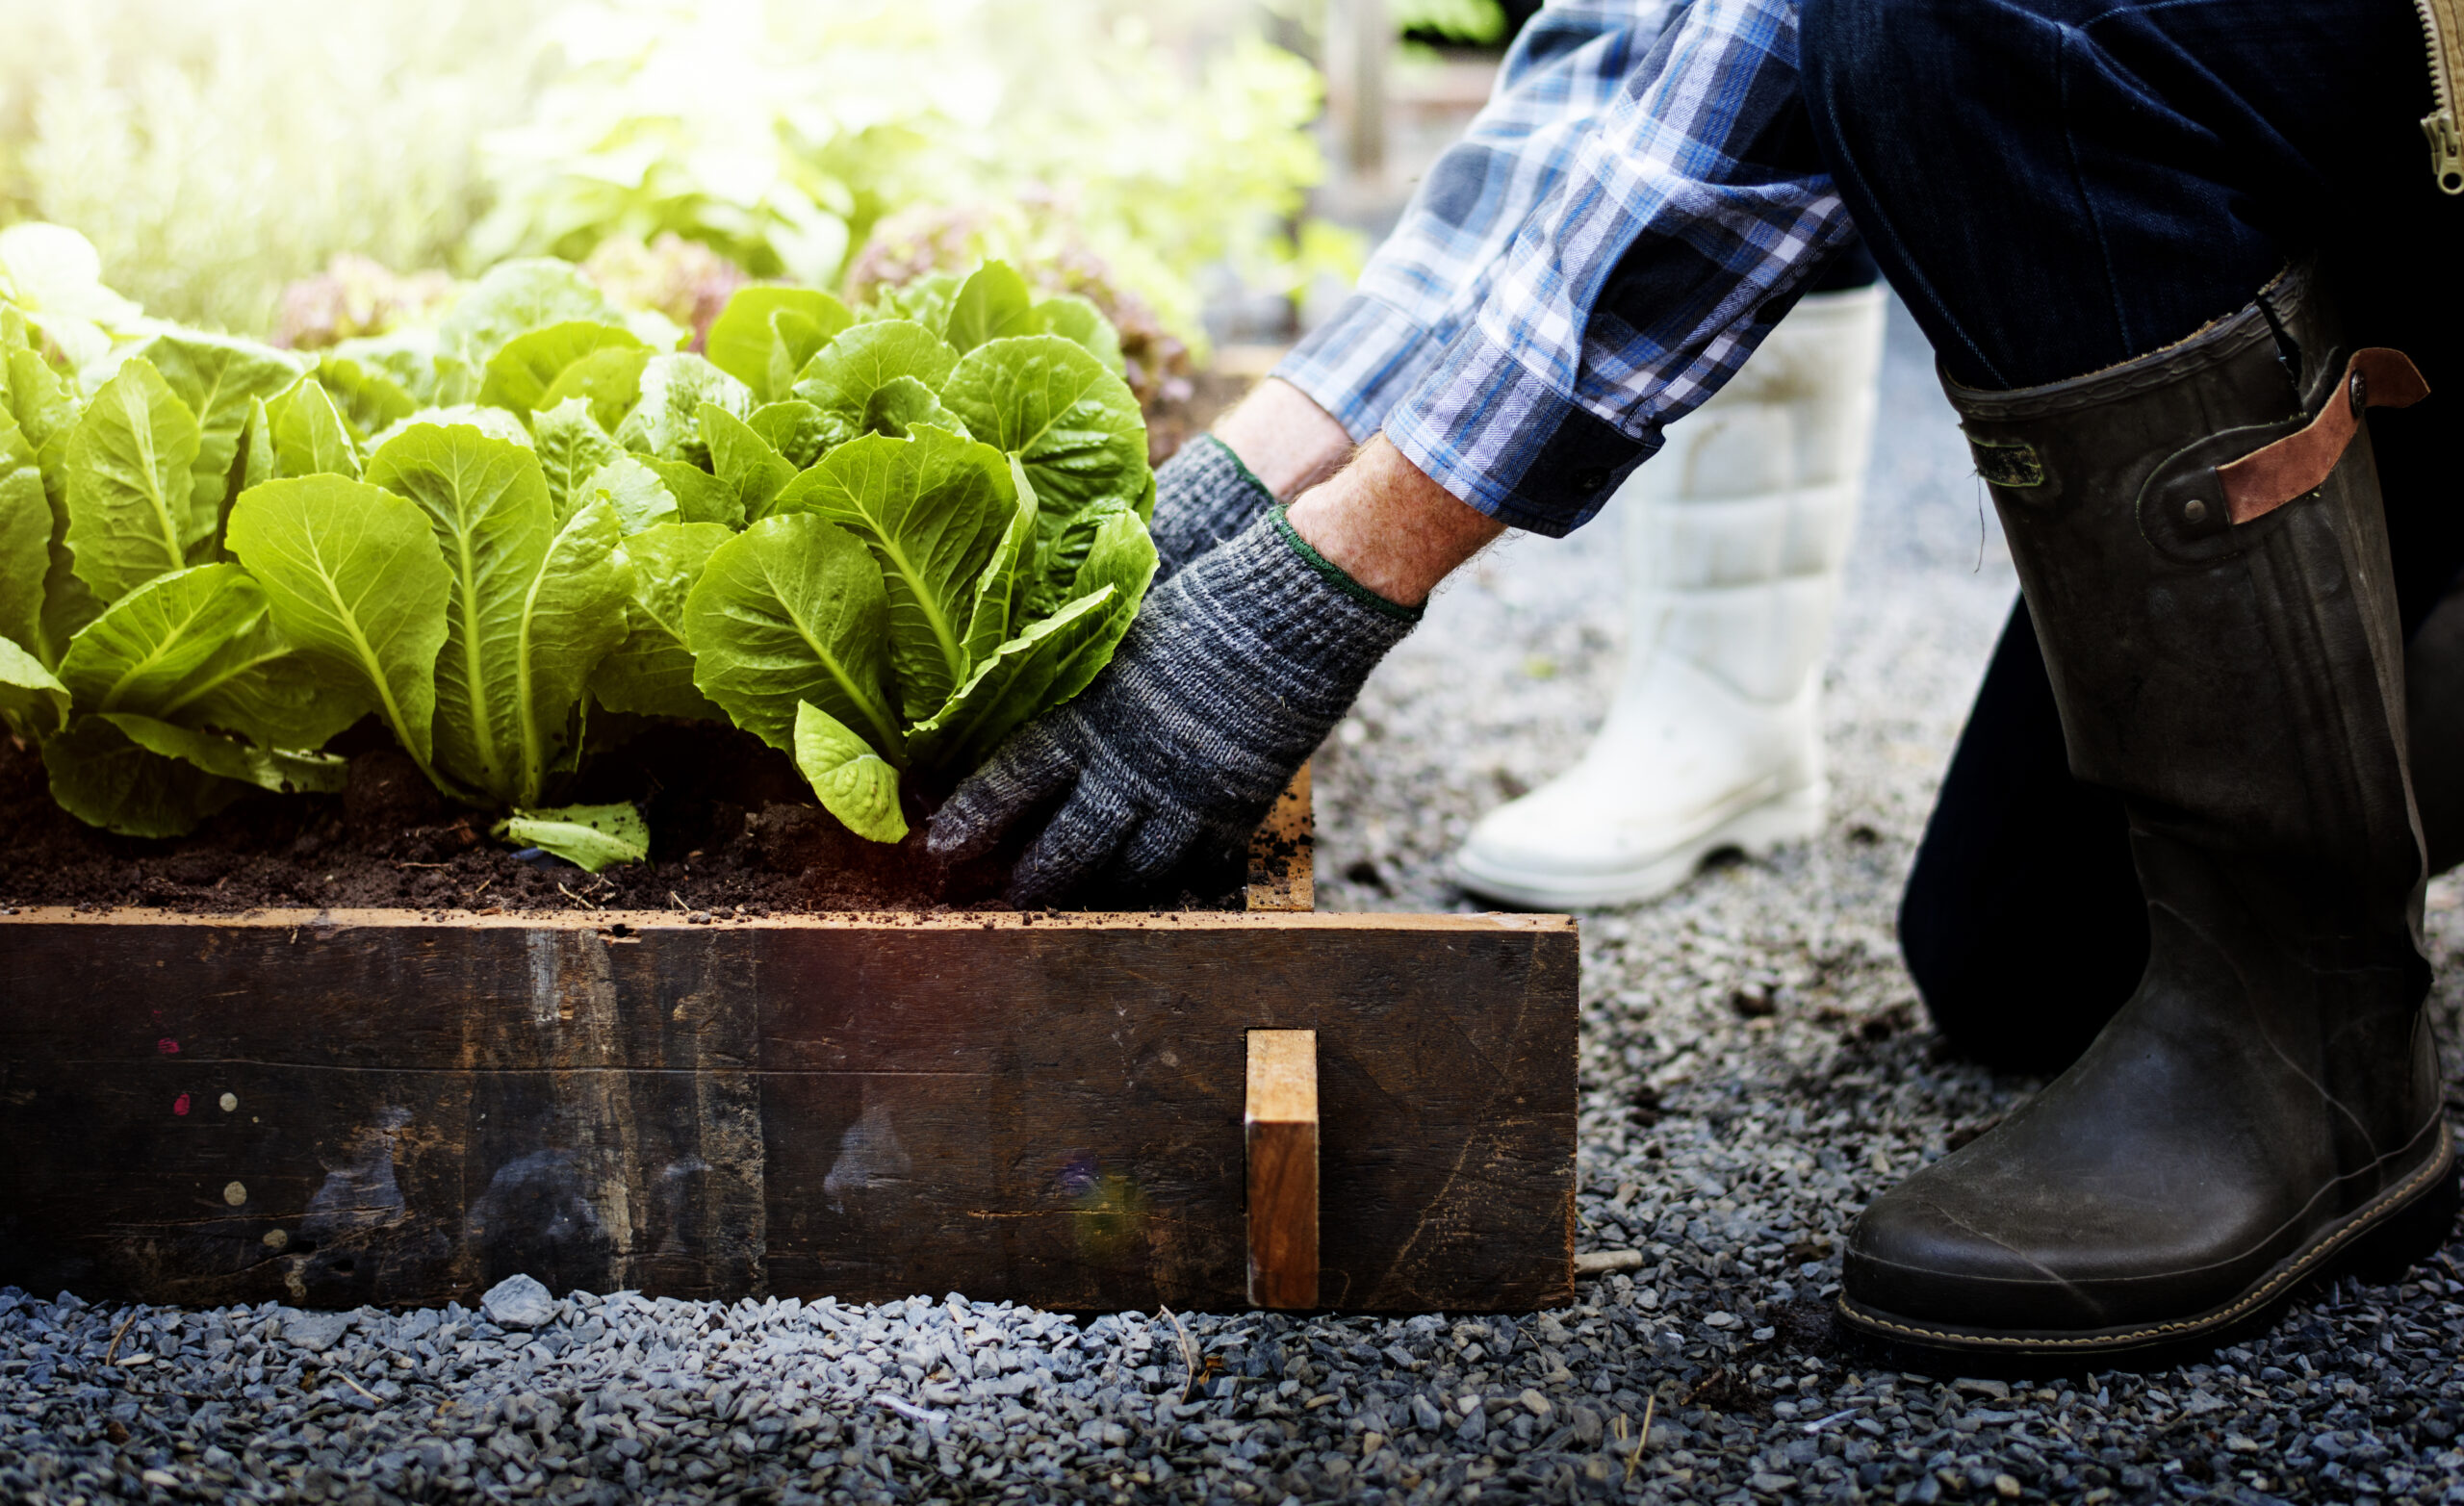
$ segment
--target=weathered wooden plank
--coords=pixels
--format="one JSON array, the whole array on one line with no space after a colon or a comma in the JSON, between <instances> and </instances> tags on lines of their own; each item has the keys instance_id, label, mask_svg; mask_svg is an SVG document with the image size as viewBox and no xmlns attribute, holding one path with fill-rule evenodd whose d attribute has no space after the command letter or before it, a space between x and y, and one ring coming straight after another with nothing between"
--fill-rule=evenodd
<instances>
[{"instance_id":1,"label":"weathered wooden plank","mask_svg":"<svg viewBox=\"0 0 2464 1506\"><path fill-rule=\"evenodd\" d=\"M695 926L671 913L432 919L400 912L304 912L228 918L26 911L0 929L0 1281L107 1297L354 1305L464 1299L516 1269L563 1288L882 1298L952 1289L1066 1308L1236 1308L1245 1300L1243 1088L1248 1030L1317 1031L1323 1130L1322 1299L1327 1306L1388 1310L1528 1308L1571 1290L1577 961L1574 926L1560 917L1272 914L827 916Z\"/></svg>"},{"instance_id":2,"label":"weathered wooden plank","mask_svg":"<svg viewBox=\"0 0 2464 1506\"><path fill-rule=\"evenodd\" d=\"M1250 1305L1263 1308L1310 1309L1319 1301L1320 1125L1315 1032L1303 1030L1254 1030L1247 1033L1248 1045L1245 1110L1247 1291Z\"/></svg>"}]
</instances>

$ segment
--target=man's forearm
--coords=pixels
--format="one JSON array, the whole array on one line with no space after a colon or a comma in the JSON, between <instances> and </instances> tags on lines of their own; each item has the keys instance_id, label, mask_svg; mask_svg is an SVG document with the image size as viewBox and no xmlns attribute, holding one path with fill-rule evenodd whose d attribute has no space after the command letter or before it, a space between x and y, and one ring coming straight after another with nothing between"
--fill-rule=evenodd
<instances>
[{"instance_id":1,"label":"man's forearm","mask_svg":"<svg viewBox=\"0 0 2464 1506\"><path fill-rule=\"evenodd\" d=\"M1371 441L1343 470L1292 503L1288 515L1294 530L1323 557L1362 586L1402 606L1419 606L1441 580L1502 533L1503 525L1465 504L1423 473L1381 436Z\"/></svg>"},{"instance_id":2,"label":"man's forearm","mask_svg":"<svg viewBox=\"0 0 2464 1506\"><path fill-rule=\"evenodd\" d=\"M1338 421L1290 383L1270 376L1213 425L1212 431L1278 499L1288 499L1334 472L1353 451L1349 436Z\"/></svg>"}]
</instances>

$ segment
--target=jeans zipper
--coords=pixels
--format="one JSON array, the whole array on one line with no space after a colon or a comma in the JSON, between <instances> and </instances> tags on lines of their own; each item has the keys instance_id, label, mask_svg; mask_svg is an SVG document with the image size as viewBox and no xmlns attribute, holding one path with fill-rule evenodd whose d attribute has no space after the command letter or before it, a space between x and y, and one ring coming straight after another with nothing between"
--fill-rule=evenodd
<instances>
[{"instance_id":1,"label":"jeans zipper","mask_svg":"<svg viewBox=\"0 0 2464 1506\"><path fill-rule=\"evenodd\" d=\"M2414 0L2428 43L2436 109L2421 121L2431 149L2434 175L2441 190L2451 195L2464 194L2464 129L2460 129L2457 109L2458 74L2464 72L2464 0Z\"/></svg>"}]
</instances>

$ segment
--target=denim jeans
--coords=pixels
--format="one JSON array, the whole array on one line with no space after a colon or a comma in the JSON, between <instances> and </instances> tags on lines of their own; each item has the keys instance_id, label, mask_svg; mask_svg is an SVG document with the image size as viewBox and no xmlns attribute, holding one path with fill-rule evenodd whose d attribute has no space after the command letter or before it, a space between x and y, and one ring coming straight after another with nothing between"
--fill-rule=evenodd
<instances>
[{"instance_id":1,"label":"denim jeans","mask_svg":"<svg viewBox=\"0 0 2464 1506\"><path fill-rule=\"evenodd\" d=\"M2464 382L2464 202L2437 191L2418 121L2432 103L2426 51L2409 0L1807 0L1801 46L1814 133L1865 241L1956 380L1988 389L2039 385L2091 372L2178 341L2241 307L2290 260L2315 252L2343 304L2353 345L2393 345L2413 356L2438 396L2411 410L2371 412L2404 624L2415 628L2464 564L2454 413ZM2118 798L2070 779L2051 688L2022 602L1998 646L1920 848L1900 910L1902 946L1929 1010L1954 1042L1998 1064L2042 1070L2076 1053L2130 993L2146 954L2146 928ZM2416 759L2415 778L2464 778L2464 758Z\"/></svg>"},{"instance_id":2,"label":"denim jeans","mask_svg":"<svg viewBox=\"0 0 2464 1506\"><path fill-rule=\"evenodd\" d=\"M2020 388L2080 375L2155 349L2244 306L2290 256L2314 249L2357 251L2390 273L2386 237L2453 205L2433 185L2418 121L2432 102L2426 48L2409 0L1807 0L1802 32L1803 71L1815 136L1865 240L1956 379L1975 388ZM2454 272L2416 253L2409 268Z\"/></svg>"}]
</instances>

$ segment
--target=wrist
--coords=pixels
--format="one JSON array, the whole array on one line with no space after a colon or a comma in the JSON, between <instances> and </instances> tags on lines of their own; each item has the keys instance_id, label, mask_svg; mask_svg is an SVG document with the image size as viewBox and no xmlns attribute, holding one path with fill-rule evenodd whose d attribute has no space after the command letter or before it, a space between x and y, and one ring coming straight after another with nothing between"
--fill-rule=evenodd
<instances>
[{"instance_id":1,"label":"wrist","mask_svg":"<svg viewBox=\"0 0 2464 1506\"><path fill-rule=\"evenodd\" d=\"M1291 384L1270 376L1213 426L1212 434L1274 498L1288 498L1336 471L1352 451L1350 436L1337 420Z\"/></svg>"},{"instance_id":2,"label":"wrist","mask_svg":"<svg viewBox=\"0 0 2464 1506\"><path fill-rule=\"evenodd\" d=\"M1343 472L1301 496L1291 506L1286 520L1296 538L1346 578L1390 603L1417 610L1442 579L1503 532L1503 525L1456 498L1423 473L1381 437L1371 441Z\"/></svg>"},{"instance_id":3,"label":"wrist","mask_svg":"<svg viewBox=\"0 0 2464 1506\"><path fill-rule=\"evenodd\" d=\"M1271 523L1283 543L1324 581L1345 596L1383 617L1408 625L1417 624L1424 613L1422 605L1407 605L1391 600L1369 588L1323 555L1293 527L1287 509L1279 505L1270 511Z\"/></svg>"}]
</instances>

